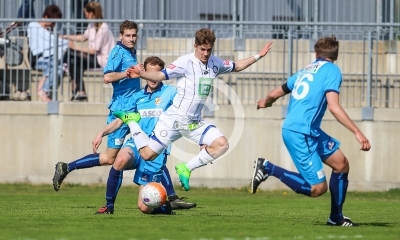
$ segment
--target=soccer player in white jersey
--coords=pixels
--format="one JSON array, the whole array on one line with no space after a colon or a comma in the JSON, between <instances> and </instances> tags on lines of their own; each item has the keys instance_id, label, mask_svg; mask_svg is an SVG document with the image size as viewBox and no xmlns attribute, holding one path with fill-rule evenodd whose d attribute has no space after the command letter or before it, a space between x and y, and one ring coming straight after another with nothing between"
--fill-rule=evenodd
<instances>
[{"instance_id":1,"label":"soccer player in white jersey","mask_svg":"<svg viewBox=\"0 0 400 240\"><path fill-rule=\"evenodd\" d=\"M189 179L192 171L211 162L222 155L228 150L229 146L228 142L224 135L213 125L209 124L202 120L201 114L205 101L209 94L212 85L213 79L222 74L242 71L266 55L271 48L272 42L268 43L254 56L234 62L230 60L223 60L215 56L211 55L216 38L212 30L205 28L197 30L195 36L194 53L189 54L182 56L177 59L165 69L159 72L144 72L142 66L137 66L127 71L127 74L133 77L140 77L144 79L157 82L174 78L177 78L177 93L170 108L161 115L150 139L142 130L137 123L140 119L140 115L136 113L125 113L118 116L129 126L136 145L143 159L148 160L152 160L169 145L183 136L201 145L207 145L196 156L187 163L177 164L175 168L179 177L182 187L187 191L189 190Z\"/></svg>"},{"instance_id":2,"label":"soccer player in white jersey","mask_svg":"<svg viewBox=\"0 0 400 240\"><path fill-rule=\"evenodd\" d=\"M360 145L360 150L367 151L372 147L368 140L348 116L339 103L339 95L342 77L339 67L333 63L338 58L339 44L335 37L322 37L315 44L316 60L290 77L287 82L271 91L265 98L258 101L257 109L271 107L275 101L286 94L291 93L287 114L282 127L282 137L285 145L299 173L289 171L261 158L257 159L255 170L251 182L251 189L254 194L259 185L270 176L276 177L290 188L297 193L312 197L318 197L325 193L328 188L323 163L332 168L329 186L331 194L331 212L326 225L351 227L357 225L343 215L342 210L346 196L348 183L349 163L347 159L339 148L340 142L326 133L321 128L322 119L327 108L338 121L353 133Z\"/></svg>"}]
</instances>

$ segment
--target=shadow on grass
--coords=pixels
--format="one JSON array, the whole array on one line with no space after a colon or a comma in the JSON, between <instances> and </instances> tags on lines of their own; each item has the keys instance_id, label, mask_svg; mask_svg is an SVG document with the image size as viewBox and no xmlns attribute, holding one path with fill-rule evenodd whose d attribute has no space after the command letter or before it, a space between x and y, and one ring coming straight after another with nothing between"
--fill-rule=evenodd
<instances>
[{"instance_id":1,"label":"shadow on grass","mask_svg":"<svg viewBox=\"0 0 400 240\"><path fill-rule=\"evenodd\" d=\"M395 227L393 226L398 224L396 222L396 224L385 222L373 222L363 223L357 222L355 223L359 225L359 227L367 226L378 227ZM319 226L336 227L342 227L340 226L329 226L325 223L318 222L314 222L313 225Z\"/></svg>"}]
</instances>

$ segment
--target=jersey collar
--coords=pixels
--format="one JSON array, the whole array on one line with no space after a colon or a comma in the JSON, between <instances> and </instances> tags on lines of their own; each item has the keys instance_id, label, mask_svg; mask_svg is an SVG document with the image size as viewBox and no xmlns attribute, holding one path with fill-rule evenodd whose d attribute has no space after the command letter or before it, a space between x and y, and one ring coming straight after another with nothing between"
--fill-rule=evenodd
<instances>
[{"instance_id":1,"label":"jersey collar","mask_svg":"<svg viewBox=\"0 0 400 240\"><path fill-rule=\"evenodd\" d=\"M143 90L144 90L144 94L147 95L153 94L155 92L160 91L161 87L162 89L163 83L161 82L158 87L154 92L148 92L147 89L148 85L145 86Z\"/></svg>"},{"instance_id":2,"label":"jersey collar","mask_svg":"<svg viewBox=\"0 0 400 240\"><path fill-rule=\"evenodd\" d=\"M317 58L315 61L317 62L318 61L323 61L332 62L330 60L323 58L319 58L321 57Z\"/></svg>"},{"instance_id":3,"label":"jersey collar","mask_svg":"<svg viewBox=\"0 0 400 240\"><path fill-rule=\"evenodd\" d=\"M117 41L117 45L118 45L127 50L130 52L131 52L131 49L125 46L121 41ZM136 49L134 49L133 54L136 55Z\"/></svg>"}]
</instances>

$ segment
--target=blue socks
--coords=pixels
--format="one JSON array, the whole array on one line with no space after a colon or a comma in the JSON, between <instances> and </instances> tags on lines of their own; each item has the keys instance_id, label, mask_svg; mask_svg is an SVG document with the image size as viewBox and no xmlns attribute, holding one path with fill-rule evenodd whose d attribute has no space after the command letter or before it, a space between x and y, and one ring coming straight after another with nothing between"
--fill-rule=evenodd
<instances>
[{"instance_id":1,"label":"blue socks","mask_svg":"<svg viewBox=\"0 0 400 240\"><path fill-rule=\"evenodd\" d=\"M329 184L329 188L331 195L331 210L330 219L335 222L340 222L343 218L342 210L346 195L349 181L348 180L348 173L338 173L332 172Z\"/></svg>"},{"instance_id":2,"label":"blue socks","mask_svg":"<svg viewBox=\"0 0 400 240\"><path fill-rule=\"evenodd\" d=\"M282 183L283 183L297 193L309 196L311 195L311 185L307 182L305 180L299 173L292 172L277 166L269 162L264 166L266 172L270 175L275 176L275 177L280 179Z\"/></svg>"},{"instance_id":3,"label":"blue socks","mask_svg":"<svg viewBox=\"0 0 400 240\"><path fill-rule=\"evenodd\" d=\"M161 184L164 186L167 192L167 196L172 196L176 195L176 193L173 187L172 181L170 176L169 171L165 165L163 168L163 172L161 180Z\"/></svg>"},{"instance_id":4,"label":"blue socks","mask_svg":"<svg viewBox=\"0 0 400 240\"><path fill-rule=\"evenodd\" d=\"M68 163L68 172L70 172L77 169L92 168L90 167L100 166L99 154L90 154L86 156L70 163Z\"/></svg>"},{"instance_id":5,"label":"blue socks","mask_svg":"<svg viewBox=\"0 0 400 240\"><path fill-rule=\"evenodd\" d=\"M158 208L152 209L154 210L150 213L153 214L164 214L171 215L172 210L170 204L171 203L167 203Z\"/></svg>"},{"instance_id":6,"label":"blue socks","mask_svg":"<svg viewBox=\"0 0 400 240\"><path fill-rule=\"evenodd\" d=\"M121 171L115 170L113 166L112 166L110 170L109 175L107 182L106 197L106 206L111 209L114 209L114 205L117 194L121 186L123 177L123 171Z\"/></svg>"}]
</instances>

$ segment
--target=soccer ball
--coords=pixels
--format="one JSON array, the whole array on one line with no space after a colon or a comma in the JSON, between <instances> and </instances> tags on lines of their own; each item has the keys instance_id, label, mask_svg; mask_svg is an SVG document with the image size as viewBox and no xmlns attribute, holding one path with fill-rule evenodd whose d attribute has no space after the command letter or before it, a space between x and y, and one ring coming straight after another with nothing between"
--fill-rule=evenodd
<instances>
[{"instance_id":1,"label":"soccer ball","mask_svg":"<svg viewBox=\"0 0 400 240\"><path fill-rule=\"evenodd\" d=\"M167 199L167 195L166 190L160 183L154 182L150 182L144 186L141 192L141 198L143 203L147 206L151 208L157 208L161 206L165 203Z\"/></svg>"}]
</instances>

